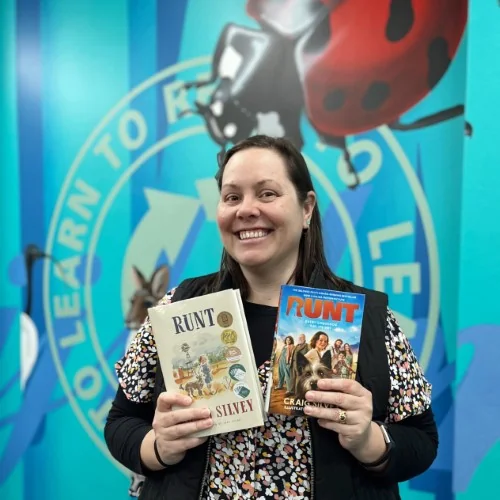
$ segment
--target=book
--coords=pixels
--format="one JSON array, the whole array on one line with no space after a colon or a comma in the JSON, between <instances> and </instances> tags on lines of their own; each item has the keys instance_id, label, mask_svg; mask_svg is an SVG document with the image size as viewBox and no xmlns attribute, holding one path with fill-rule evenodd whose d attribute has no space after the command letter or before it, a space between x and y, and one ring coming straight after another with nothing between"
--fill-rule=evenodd
<instances>
[{"instance_id":1,"label":"book","mask_svg":"<svg viewBox=\"0 0 500 500\"><path fill-rule=\"evenodd\" d=\"M319 378L355 378L356 374L365 302L365 295L355 293L290 285L284 285L281 289L271 361L271 365L265 399L266 413L300 416L305 414L303 410L306 404L316 404L307 401L304 396L308 390L316 390Z\"/></svg>"},{"instance_id":2,"label":"book","mask_svg":"<svg viewBox=\"0 0 500 500\"><path fill-rule=\"evenodd\" d=\"M245 315L239 290L231 289L148 308L148 312L167 391L173 391L190 396L193 400L190 408L205 407L210 408L213 425L210 429L199 430L192 436L201 437L255 427L263 425L265 416L264 401Z\"/></svg>"}]
</instances>

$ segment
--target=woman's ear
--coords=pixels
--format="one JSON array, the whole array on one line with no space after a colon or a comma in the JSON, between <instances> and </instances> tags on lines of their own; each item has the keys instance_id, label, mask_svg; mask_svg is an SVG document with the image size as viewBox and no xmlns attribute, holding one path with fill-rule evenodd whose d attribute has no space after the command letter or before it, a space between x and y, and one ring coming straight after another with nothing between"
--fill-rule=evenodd
<instances>
[{"instance_id":1,"label":"woman's ear","mask_svg":"<svg viewBox=\"0 0 500 500\"><path fill-rule=\"evenodd\" d=\"M314 191L309 191L304 202L304 218L303 225L304 229L308 228L312 217L313 211L316 205L316 195Z\"/></svg>"}]
</instances>

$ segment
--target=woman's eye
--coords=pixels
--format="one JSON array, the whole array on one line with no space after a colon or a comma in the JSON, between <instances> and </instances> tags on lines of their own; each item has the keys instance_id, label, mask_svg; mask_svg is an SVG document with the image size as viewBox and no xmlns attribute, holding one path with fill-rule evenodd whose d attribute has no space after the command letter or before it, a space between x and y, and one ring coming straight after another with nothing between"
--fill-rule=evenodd
<instances>
[{"instance_id":1,"label":"woman's eye","mask_svg":"<svg viewBox=\"0 0 500 500\"><path fill-rule=\"evenodd\" d=\"M276 193L275 193L271 191L264 191L262 194L263 197L267 198L276 196Z\"/></svg>"},{"instance_id":2,"label":"woman's eye","mask_svg":"<svg viewBox=\"0 0 500 500\"><path fill-rule=\"evenodd\" d=\"M234 202L238 200L238 196L236 195L228 195L225 197L225 201L228 202Z\"/></svg>"}]
</instances>

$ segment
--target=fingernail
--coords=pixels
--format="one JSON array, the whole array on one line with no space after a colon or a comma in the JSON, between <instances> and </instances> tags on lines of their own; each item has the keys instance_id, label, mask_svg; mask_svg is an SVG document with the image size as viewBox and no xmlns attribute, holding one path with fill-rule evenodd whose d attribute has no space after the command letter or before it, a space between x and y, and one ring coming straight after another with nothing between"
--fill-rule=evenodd
<instances>
[{"instance_id":1,"label":"fingernail","mask_svg":"<svg viewBox=\"0 0 500 500\"><path fill-rule=\"evenodd\" d=\"M309 414L311 413L311 407L306 405L305 407L304 405L304 413Z\"/></svg>"},{"instance_id":2,"label":"fingernail","mask_svg":"<svg viewBox=\"0 0 500 500\"><path fill-rule=\"evenodd\" d=\"M212 419L210 418L205 421L205 424L204 424L206 428L211 427L213 423Z\"/></svg>"},{"instance_id":3,"label":"fingernail","mask_svg":"<svg viewBox=\"0 0 500 500\"><path fill-rule=\"evenodd\" d=\"M306 393L306 399L310 401L314 401L315 397L315 393L310 391Z\"/></svg>"},{"instance_id":4,"label":"fingernail","mask_svg":"<svg viewBox=\"0 0 500 500\"><path fill-rule=\"evenodd\" d=\"M189 396L185 396L183 401L187 404L190 404L192 400L191 399Z\"/></svg>"},{"instance_id":5,"label":"fingernail","mask_svg":"<svg viewBox=\"0 0 500 500\"><path fill-rule=\"evenodd\" d=\"M202 416L205 417L209 417L210 415L211 414L209 409L208 408L204 408L206 409L203 409Z\"/></svg>"}]
</instances>

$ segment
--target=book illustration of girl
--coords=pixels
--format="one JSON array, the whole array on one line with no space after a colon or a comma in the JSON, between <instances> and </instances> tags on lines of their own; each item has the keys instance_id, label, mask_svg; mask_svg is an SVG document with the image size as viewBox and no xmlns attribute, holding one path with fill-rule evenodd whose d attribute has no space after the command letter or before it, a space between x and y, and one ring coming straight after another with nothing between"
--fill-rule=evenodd
<instances>
[{"instance_id":1,"label":"book illustration of girl","mask_svg":"<svg viewBox=\"0 0 500 500\"><path fill-rule=\"evenodd\" d=\"M201 375L204 383L207 387L211 395L216 394L212 389L213 376L212 375L211 367L206 356L202 354L199 358L199 362L198 371Z\"/></svg>"}]
</instances>

